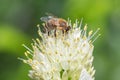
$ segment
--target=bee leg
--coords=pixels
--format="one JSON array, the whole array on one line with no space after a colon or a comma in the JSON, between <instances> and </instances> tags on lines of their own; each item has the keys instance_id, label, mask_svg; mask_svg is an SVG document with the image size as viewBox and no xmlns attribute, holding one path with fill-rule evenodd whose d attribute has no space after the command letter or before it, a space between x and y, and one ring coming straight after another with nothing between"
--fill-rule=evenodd
<instances>
[{"instance_id":1,"label":"bee leg","mask_svg":"<svg viewBox=\"0 0 120 80\"><path fill-rule=\"evenodd\" d=\"M50 35L50 31L47 23L45 23L44 27L46 32L48 35L49 36Z\"/></svg>"},{"instance_id":2,"label":"bee leg","mask_svg":"<svg viewBox=\"0 0 120 80\"><path fill-rule=\"evenodd\" d=\"M68 28L67 27L66 32L68 32L71 28L69 25Z\"/></svg>"},{"instance_id":3,"label":"bee leg","mask_svg":"<svg viewBox=\"0 0 120 80\"><path fill-rule=\"evenodd\" d=\"M50 33L48 30L48 35L49 37Z\"/></svg>"},{"instance_id":4,"label":"bee leg","mask_svg":"<svg viewBox=\"0 0 120 80\"><path fill-rule=\"evenodd\" d=\"M66 32L66 30L62 30L62 34L65 34Z\"/></svg>"},{"instance_id":5,"label":"bee leg","mask_svg":"<svg viewBox=\"0 0 120 80\"><path fill-rule=\"evenodd\" d=\"M54 35L56 38L56 30L55 28Z\"/></svg>"}]
</instances>

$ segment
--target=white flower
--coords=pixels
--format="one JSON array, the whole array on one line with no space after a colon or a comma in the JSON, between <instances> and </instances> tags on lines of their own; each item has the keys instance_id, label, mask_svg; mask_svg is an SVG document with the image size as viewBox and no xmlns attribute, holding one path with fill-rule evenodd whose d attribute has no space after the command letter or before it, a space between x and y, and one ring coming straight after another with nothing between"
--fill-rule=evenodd
<instances>
[{"instance_id":1,"label":"white flower","mask_svg":"<svg viewBox=\"0 0 120 80\"><path fill-rule=\"evenodd\" d=\"M92 41L91 42L91 38L95 35L98 30L97 30L93 35L91 30L87 35L87 24L82 31L79 26L77 20L76 22L71 28L68 32L68 33L64 35L59 31L57 31L57 35L58 36L54 37L54 32L51 32L51 33L48 37L47 33L42 33L39 28L39 31L40 39L33 40L34 42L32 46L33 47L33 51L32 51L25 46L28 50L25 54L27 56L27 60L22 59L25 63L29 64L32 68L29 72L29 76L33 79L38 80L94 80L94 75L95 71L93 65L92 67L93 58L92 54L94 46L93 45L94 40ZM32 54L32 58L30 58L28 54ZM69 25L71 24L70 22Z\"/></svg>"}]
</instances>

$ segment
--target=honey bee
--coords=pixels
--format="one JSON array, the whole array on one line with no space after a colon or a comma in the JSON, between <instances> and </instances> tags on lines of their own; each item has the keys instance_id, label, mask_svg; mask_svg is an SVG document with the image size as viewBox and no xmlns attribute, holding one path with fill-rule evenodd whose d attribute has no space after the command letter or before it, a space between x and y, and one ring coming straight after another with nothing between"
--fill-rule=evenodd
<instances>
[{"instance_id":1,"label":"honey bee","mask_svg":"<svg viewBox=\"0 0 120 80\"><path fill-rule=\"evenodd\" d=\"M49 16L45 17L42 17L40 18L42 22L43 20L45 23L45 25L44 26L48 33L49 36L51 30L54 30L54 34L56 37L56 30L61 30L63 34L69 31L71 27L69 26L67 21L65 19L54 17L56 16Z\"/></svg>"}]
</instances>

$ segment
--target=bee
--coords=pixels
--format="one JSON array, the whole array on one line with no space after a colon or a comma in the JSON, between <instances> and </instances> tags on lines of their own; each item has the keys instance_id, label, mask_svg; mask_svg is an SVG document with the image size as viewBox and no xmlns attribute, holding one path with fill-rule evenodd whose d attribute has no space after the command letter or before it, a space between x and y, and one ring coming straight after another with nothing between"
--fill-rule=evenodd
<instances>
[{"instance_id":1,"label":"bee","mask_svg":"<svg viewBox=\"0 0 120 80\"><path fill-rule=\"evenodd\" d=\"M56 37L56 30L61 30L63 34L68 32L69 31L71 27L69 26L67 21L65 19L54 17L56 16L48 16L44 17L41 17L40 20L45 22L45 25L44 26L48 33L49 36L50 32L50 31L54 30L54 34Z\"/></svg>"}]
</instances>

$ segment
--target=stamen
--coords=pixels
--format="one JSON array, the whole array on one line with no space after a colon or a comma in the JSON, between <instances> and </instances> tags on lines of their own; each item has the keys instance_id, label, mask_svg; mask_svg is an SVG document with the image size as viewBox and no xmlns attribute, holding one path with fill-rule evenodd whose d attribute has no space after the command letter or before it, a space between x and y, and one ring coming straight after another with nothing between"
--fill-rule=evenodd
<instances>
[{"instance_id":1,"label":"stamen","mask_svg":"<svg viewBox=\"0 0 120 80\"><path fill-rule=\"evenodd\" d=\"M33 53L33 51L25 45L23 43L22 47L23 46L29 51L32 53Z\"/></svg>"},{"instance_id":2,"label":"stamen","mask_svg":"<svg viewBox=\"0 0 120 80\"><path fill-rule=\"evenodd\" d=\"M81 29L83 18L82 18L80 22L79 27Z\"/></svg>"},{"instance_id":3,"label":"stamen","mask_svg":"<svg viewBox=\"0 0 120 80\"><path fill-rule=\"evenodd\" d=\"M24 53L27 58L30 59L27 52Z\"/></svg>"},{"instance_id":4,"label":"stamen","mask_svg":"<svg viewBox=\"0 0 120 80\"><path fill-rule=\"evenodd\" d=\"M90 38L91 40L100 29L99 27L93 34L93 36L92 34Z\"/></svg>"},{"instance_id":5,"label":"stamen","mask_svg":"<svg viewBox=\"0 0 120 80\"><path fill-rule=\"evenodd\" d=\"M76 26L77 28L78 26L78 20L77 18L75 22Z\"/></svg>"},{"instance_id":6,"label":"stamen","mask_svg":"<svg viewBox=\"0 0 120 80\"><path fill-rule=\"evenodd\" d=\"M37 24L37 27L40 27L40 24Z\"/></svg>"},{"instance_id":7,"label":"stamen","mask_svg":"<svg viewBox=\"0 0 120 80\"><path fill-rule=\"evenodd\" d=\"M89 30L88 36L91 36L93 32L92 29L90 32Z\"/></svg>"},{"instance_id":8,"label":"stamen","mask_svg":"<svg viewBox=\"0 0 120 80\"><path fill-rule=\"evenodd\" d=\"M84 27L84 31L88 30L87 29L87 23Z\"/></svg>"},{"instance_id":9,"label":"stamen","mask_svg":"<svg viewBox=\"0 0 120 80\"><path fill-rule=\"evenodd\" d=\"M92 43L96 41L95 40L102 34L98 34L96 38L92 41Z\"/></svg>"},{"instance_id":10,"label":"stamen","mask_svg":"<svg viewBox=\"0 0 120 80\"><path fill-rule=\"evenodd\" d=\"M28 62L24 59L19 57L17 58L25 63L26 63Z\"/></svg>"},{"instance_id":11,"label":"stamen","mask_svg":"<svg viewBox=\"0 0 120 80\"><path fill-rule=\"evenodd\" d=\"M26 52L32 56L34 55L28 51Z\"/></svg>"}]
</instances>

